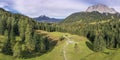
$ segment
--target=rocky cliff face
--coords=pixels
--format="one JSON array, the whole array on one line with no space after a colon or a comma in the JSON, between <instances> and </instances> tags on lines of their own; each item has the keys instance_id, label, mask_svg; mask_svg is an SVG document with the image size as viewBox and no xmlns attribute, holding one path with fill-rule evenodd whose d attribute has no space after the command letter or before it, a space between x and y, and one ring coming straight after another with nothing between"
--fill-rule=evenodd
<instances>
[{"instance_id":1,"label":"rocky cliff face","mask_svg":"<svg viewBox=\"0 0 120 60\"><path fill-rule=\"evenodd\" d=\"M86 12L90 12L97 11L100 13L109 13L113 14L118 13L114 8L109 8L108 6L101 4L98 4L88 7L88 10L87 8Z\"/></svg>"}]
</instances>

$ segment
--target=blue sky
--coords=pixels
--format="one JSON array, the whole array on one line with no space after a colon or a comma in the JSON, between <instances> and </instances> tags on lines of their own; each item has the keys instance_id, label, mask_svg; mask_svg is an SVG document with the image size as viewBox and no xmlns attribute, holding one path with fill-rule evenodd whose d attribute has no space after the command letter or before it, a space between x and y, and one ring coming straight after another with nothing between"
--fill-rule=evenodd
<instances>
[{"instance_id":1,"label":"blue sky","mask_svg":"<svg viewBox=\"0 0 120 60\"><path fill-rule=\"evenodd\" d=\"M46 15L50 17L60 18L64 18L75 12L85 11L87 8L88 7L92 5L100 3L103 4L108 5L110 7L115 8L116 11L120 12L120 0L0 0L0 7L5 9L9 11L11 11L15 13L18 12L22 14L26 15L30 17L37 17L41 15Z\"/></svg>"}]
</instances>

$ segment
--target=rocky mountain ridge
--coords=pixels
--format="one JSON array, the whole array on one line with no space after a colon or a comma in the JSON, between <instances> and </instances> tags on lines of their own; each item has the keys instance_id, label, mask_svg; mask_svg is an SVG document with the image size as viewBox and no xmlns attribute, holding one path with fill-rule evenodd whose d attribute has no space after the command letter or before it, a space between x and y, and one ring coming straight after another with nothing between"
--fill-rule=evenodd
<instances>
[{"instance_id":1,"label":"rocky mountain ridge","mask_svg":"<svg viewBox=\"0 0 120 60\"><path fill-rule=\"evenodd\" d=\"M106 5L102 4L98 4L91 6L87 8L86 12L90 12L97 11L100 13L109 13L113 14L118 13L114 8L111 8Z\"/></svg>"}]
</instances>

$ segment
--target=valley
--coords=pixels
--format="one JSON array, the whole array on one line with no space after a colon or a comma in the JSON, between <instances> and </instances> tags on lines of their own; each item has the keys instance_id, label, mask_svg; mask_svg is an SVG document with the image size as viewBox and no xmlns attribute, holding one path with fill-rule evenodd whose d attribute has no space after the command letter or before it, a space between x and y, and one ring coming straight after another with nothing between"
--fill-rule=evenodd
<instances>
[{"instance_id":1,"label":"valley","mask_svg":"<svg viewBox=\"0 0 120 60\"><path fill-rule=\"evenodd\" d=\"M53 40L56 39L54 40L58 39L59 42L57 44L53 50L44 54L40 56L38 56L31 58L26 59L14 58L15 57L5 55L0 53L0 60L9 60L7 59L12 60L49 60L47 59L52 60L57 60L55 59L60 60L90 60L88 59L97 60L110 60L108 59L114 60L119 59L119 54L120 50L119 49L113 50L109 50L107 49L102 52L98 52L96 53L91 50L88 44L91 44L91 42L86 38L82 36L74 35L67 33L53 32L49 32L41 31L42 34L48 34ZM65 39L61 41L60 39L59 41L59 38L61 35L65 37ZM55 35L57 34L58 36ZM113 57L115 58L110 58ZM0 38L2 38L1 36ZM65 36L66 35L68 36Z\"/></svg>"},{"instance_id":2,"label":"valley","mask_svg":"<svg viewBox=\"0 0 120 60\"><path fill-rule=\"evenodd\" d=\"M0 60L119 60L120 58L120 13L118 13L115 9L111 8L106 5L100 4L95 4L97 5L90 6L86 11L78 12L73 13L64 19L62 19L50 18L46 16L42 16L35 18L28 17L28 16L17 13L13 13L5 10L6 9L0 8Z\"/></svg>"}]
</instances>

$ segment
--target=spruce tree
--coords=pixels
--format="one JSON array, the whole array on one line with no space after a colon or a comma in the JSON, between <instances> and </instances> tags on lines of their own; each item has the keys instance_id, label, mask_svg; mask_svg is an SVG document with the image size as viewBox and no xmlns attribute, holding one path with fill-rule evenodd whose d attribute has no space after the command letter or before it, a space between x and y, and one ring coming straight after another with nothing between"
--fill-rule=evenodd
<instances>
[{"instance_id":1,"label":"spruce tree","mask_svg":"<svg viewBox=\"0 0 120 60\"><path fill-rule=\"evenodd\" d=\"M27 26L25 34L25 43L27 48L29 52L33 51L35 48L35 40L33 38L33 31L34 33L33 28L31 25L27 24Z\"/></svg>"}]
</instances>

